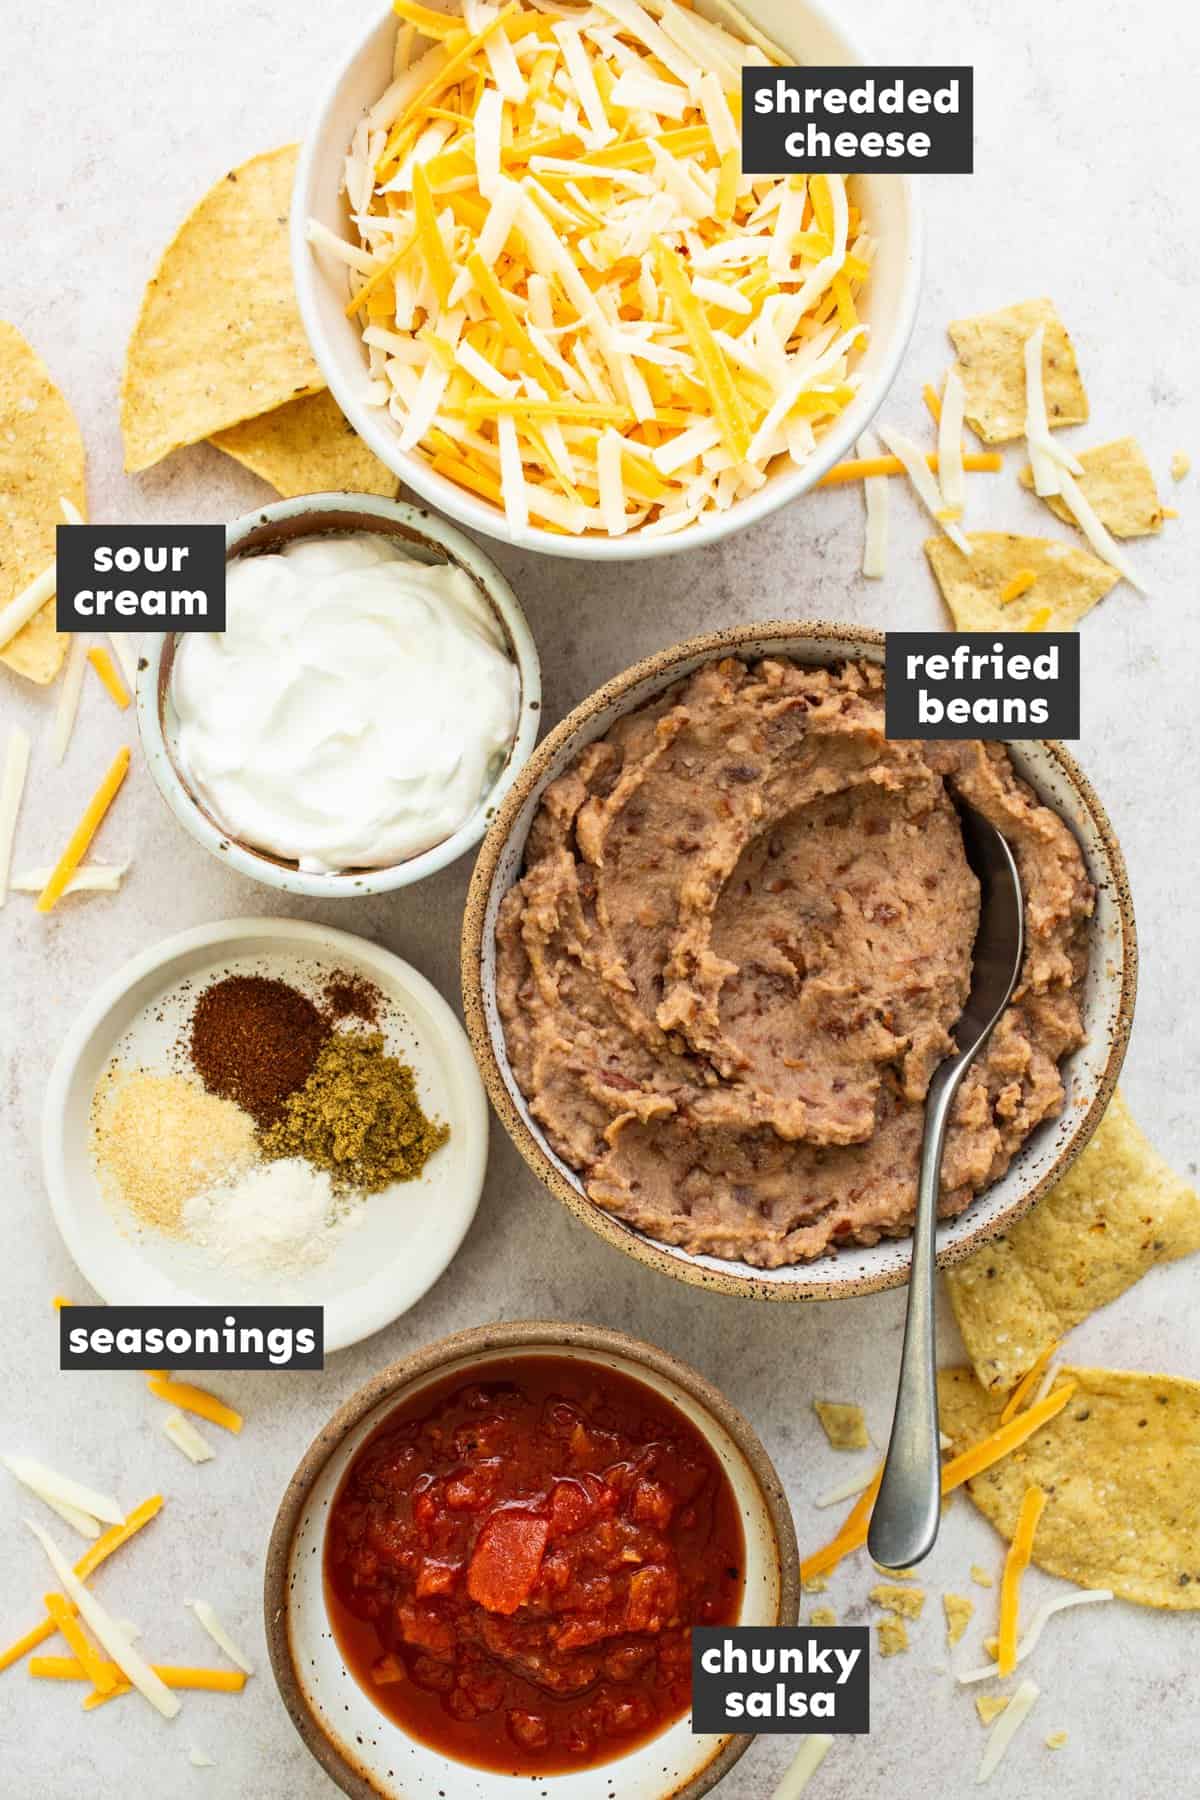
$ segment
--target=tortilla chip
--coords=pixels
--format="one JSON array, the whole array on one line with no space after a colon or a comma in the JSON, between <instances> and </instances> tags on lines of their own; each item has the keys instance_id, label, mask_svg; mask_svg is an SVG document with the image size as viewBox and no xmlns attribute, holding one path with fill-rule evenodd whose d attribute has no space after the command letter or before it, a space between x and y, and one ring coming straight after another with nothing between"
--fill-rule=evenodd
<instances>
[{"instance_id":1,"label":"tortilla chip","mask_svg":"<svg viewBox=\"0 0 1200 1800\"><path fill-rule=\"evenodd\" d=\"M980 1721L986 1726L990 1726L995 1720L1008 1706L1010 1696L1002 1695L977 1695L975 1702Z\"/></svg>"},{"instance_id":2,"label":"tortilla chip","mask_svg":"<svg viewBox=\"0 0 1200 1800\"><path fill-rule=\"evenodd\" d=\"M1185 479L1191 470L1191 459L1187 452L1177 451L1172 454L1170 465L1170 472L1174 481L1179 482Z\"/></svg>"},{"instance_id":3,"label":"tortilla chip","mask_svg":"<svg viewBox=\"0 0 1200 1800\"><path fill-rule=\"evenodd\" d=\"M871 1602L898 1616L913 1619L920 1618L925 1599L925 1590L887 1583L880 1583L871 1589L868 1597Z\"/></svg>"},{"instance_id":4,"label":"tortilla chip","mask_svg":"<svg viewBox=\"0 0 1200 1800\"><path fill-rule=\"evenodd\" d=\"M399 479L372 453L345 418L328 390L299 399L213 435L209 441L287 497L334 491L358 492L394 498L399 490Z\"/></svg>"},{"instance_id":5,"label":"tortilla chip","mask_svg":"<svg viewBox=\"0 0 1200 1800\"><path fill-rule=\"evenodd\" d=\"M1089 416L1087 395L1080 376L1073 346L1052 301L1043 298L1017 304L996 312L952 322L948 329L958 355L958 368L964 385L966 421L987 444L1009 442L1024 436L1026 407L1024 343L1040 323L1044 325L1043 383L1048 425L1053 428L1086 422Z\"/></svg>"},{"instance_id":6,"label":"tortilla chip","mask_svg":"<svg viewBox=\"0 0 1200 1800\"><path fill-rule=\"evenodd\" d=\"M147 288L128 349L121 391L121 420L127 471L144 470L172 452L326 386L311 353L295 301L289 255L288 215L298 147L292 145L255 157L219 180L187 218L167 248Z\"/></svg>"},{"instance_id":7,"label":"tortilla chip","mask_svg":"<svg viewBox=\"0 0 1200 1800\"><path fill-rule=\"evenodd\" d=\"M1164 514L1149 463L1134 437L1127 437L1077 453L1084 472L1075 479L1081 491L1109 532L1116 538L1127 539L1161 532ZM1075 518L1060 495L1042 497L1053 512L1066 523L1076 524ZM1020 473L1021 485L1032 491L1034 483L1032 469L1027 465Z\"/></svg>"},{"instance_id":8,"label":"tortilla chip","mask_svg":"<svg viewBox=\"0 0 1200 1800\"><path fill-rule=\"evenodd\" d=\"M965 1484L973 1502L1005 1538L1011 1539L1026 1488L1040 1485L1049 1497L1034 1539L1032 1559L1040 1568L1089 1588L1107 1588L1134 1603L1173 1610L1200 1610L1200 1383L1170 1376L1087 1368L1064 1368L1062 1377L1078 1384L1066 1406L1023 1445L1020 1455L1007 1457ZM1003 1399L984 1390L967 1367L938 1370L941 1422L957 1455L997 1427Z\"/></svg>"},{"instance_id":9,"label":"tortilla chip","mask_svg":"<svg viewBox=\"0 0 1200 1800\"><path fill-rule=\"evenodd\" d=\"M1120 574L1089 551L1067 542L998 532L968 532L972 553L968 559L942 534L926 540L924 547L945 601L959 631L1013 631L1035 629L1058 631L1070 629L1116 586ZM1001 606L998 596L1014 576L1026 569L1035 575L1035 583L1017 598Z\"/></svg>"},{"instance_id":10,"label":"tortilla chip","mask_svg":"<svg viewBox=\"0 0 1200 1800\"><path fill-rule=\"evenodd\" d=\"M877 1622L880 1654L886 1658L909 1649L909 1639L904 1620L895 1614L890 1613Z\"/></svg>"},{"instance_id":11,"label":"tortilla chip","mask_svg":"<svg viewBox=\"0 0 1200 1800\"><path fill-rule=\"evenodd\" d=\"M83 440L73 413L39 357L15 327L0 320L0 606L6 605L55 559L57 524L64 522L59 498L71 500L82 514L86 511ZM55 600L52 596L0 652L0 660L22 675L43 685L52 681L61 666L70 639L55 629Z\"/></svg>"},{"instance_id":12,"label":"tortilla chip","mask_svg":"<svg viewBox=\"0 0 1200 1800\"><path fill-rule=\"evenodd\" d=\"M979 1585L986 1588L992 1588L994 1584L994 1576L980 1565L973 1564L970 1571L972 1579Z\"/></svg>"},{"instance_id":13,"label":"tortilla chip","mask_svg":"<svg viewBox=\"0 0 1200 1800\"><path fill-rule=\"evenodd\" d=\"M974 1602L968 1597L948 1592L943 1595L943 1604L946 1620L948 1646L953 1647L961 1640L974 1613Z\"/></svg>"},{"instance_id":14,"label":"tortilla chip","mask_svg":"<svg viewBox=\"0 0 1200 1800\"><path fill-rule=\"evenodd\" d=\"M1048 1735L1044 1740L1047 1748L1051 1750L1057 1750L1065 1747L1069 1740L1067 1730L1060 1730Z\"/></svg>"},{"instance_id":15,"label":"tortilla chip","mask_svg":"<svg viewBox=\"0 0 1200 1800\"><path fill-rule=\"evenodd\" d=\"M1158 1155L1132 1118L1119 1090L1087 1147L1059 1183L1003 1236L945 1272L956 1319L978 1378L989 1390L1007 1394L1044 1348L1137 1282L1151 1267L1200 1250L1200 1196Z\"/></svg>"},{"instance_id":16,"label":"tortilla chip","mask_svg":"<svg viewBox=\"0 0 1200 1800\"><path fill-rule=\"evenodd\" d=\"M814 1400L813 1404L831 1446L839 1450L866 1449L870 1444L862 1408L855 1404Z\"/></svg>"}]
</instances>

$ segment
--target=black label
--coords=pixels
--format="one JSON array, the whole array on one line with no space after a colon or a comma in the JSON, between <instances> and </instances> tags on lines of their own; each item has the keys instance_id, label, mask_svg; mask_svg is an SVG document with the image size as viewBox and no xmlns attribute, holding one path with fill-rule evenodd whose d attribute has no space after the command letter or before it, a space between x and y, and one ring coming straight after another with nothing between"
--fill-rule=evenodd
<instances>
[{"instance_id":1,"label":"black label","mask_svg":"<svg viewBox=\"0 0 1200 1800\"><path fill-rule=\"evenodd\" d=\"M794 172L972 173L973 167L973 69L968 66L924 67L752 67L742 71L742 168L746 174L784 174Z\"/></svg>"},{"instance_id":2,"label":"black label","mask_svg":"<svg viewBox=\"0 0 1200 1800\"><path fill-rule=\"evenodd\" d=\"M202 1306L148 1307L70 1305L59 1309L61 1370L144 1369L178 1366L193 1370L321 1370L324 1366L323 1309L319 1306Z\"/></svg>"},{"instance_id":3,"label":"black label","mask_svg":"<svg viewBox=\"0 0 1200 1800\"><path fill-rule=\"evenodd\" d=\"M697 1733L804 1733L811 1729L832 1734L861 1734L870 1730L869 1630L865 1627L812 1628L697 1627L692 1630L692 1730Z\"/></svg>"},{"instance_id":4,"label":"black label","mask_svg":"<svg viewBox=\"0 0 1200 1800\"><path fill-rule=\"evenodd\" d=\"M217 632L225 630L225 530L220 525L160 525L154 526L58 525L56 555L56 626L62 632L99 629L123 633L140 630Z\"/></svg>"},{"instance_id":5,"label":"black label","mask_svg":"<svg viewBox=\"0 0 1200 1800\"><path fill-rule=\"evenodd\" d=\"M1078 738L1080 727L1080 658L1078 634L1019 633L888 632L886 643L886 733L889 739L1012 739Z\"/></svg>"}]
</instances>

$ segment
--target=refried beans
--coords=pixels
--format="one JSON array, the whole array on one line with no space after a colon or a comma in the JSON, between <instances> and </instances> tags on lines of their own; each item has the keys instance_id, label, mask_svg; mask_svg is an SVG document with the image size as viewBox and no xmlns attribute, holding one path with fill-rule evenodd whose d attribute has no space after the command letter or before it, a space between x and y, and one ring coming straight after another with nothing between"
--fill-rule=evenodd
<instances>
[{"instance_id":1,"label":"refried beans","mask_svg":"<svg viewBox=\"0 0 1200 1800\"><path fill-rule=\"evenodd\" d=\"M554 1150L582 1176L591 1200L657 1240L767 1269L907 1233L912 1225L926 1092L969 991L980 891L966 858L954 796L977 808L1006 836L1018 860L1025 894L1027 950L1015 998L961 1086L943 1160L940 1214L954 1217L1003 1173L1026 1138L1065 1102L1059 1064L1084 1038L1079 1004L1095 895L1072 832L1017 775L1001 743L887 741L882 670L861 662L827 668L725 659L712 662L614 726L547 789L527 841L525 875L504 899L497 924L498 1001L513 1073Z\"/></svg>"}]
</instances>

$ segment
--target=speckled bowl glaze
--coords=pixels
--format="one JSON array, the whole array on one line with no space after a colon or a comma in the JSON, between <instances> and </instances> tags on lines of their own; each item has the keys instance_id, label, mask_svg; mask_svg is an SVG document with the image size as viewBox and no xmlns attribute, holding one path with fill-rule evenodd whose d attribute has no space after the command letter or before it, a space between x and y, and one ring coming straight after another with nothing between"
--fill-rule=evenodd
<instances>
[{"instance_id":1,"label":"speckled bowl glaze","mask_svg":"<svg viewBox=\"0 0 1200 1800\"><path fill-rule=\"evenodd\" d=\"M459 1332L380 1372L344 1405L310 1446L285 1492L268 1546L264 1590L265 1626L273 1671L289 1715L306 1745L333 1781L354 1800L506 1800L519 1794L561 1800L665 1800L697 1800L714 1787L748 1748L750 1736L693 1736L688 1716L626 1755L586 1770L532 1780L453 1763L412 1738L380 1712L343 1663L326 1614L322 1573L325 1526L331 1505L355 1452L398 1403L443 1377L530 1355L578 1357L638 1379L679 1408L701 1432L724 1466L738 1502L746 1544L745 1585L739 1624L762 1626L794 1625L799 1603L798 1553L790 1510L774 1468L751 1426L727 1399L690 1367L664 1352L616 1331L580 1324L511 1322Z\"/></svg>"},{"instance_id":2,"label":"speckled bowl glaze","mask_svg":"<svg viewBox=\"0 0 1200 1800\"><path fill-rule=\"evenodd\" d=\"M748 625L694 639L644 659L587 698L544 740L501 806L480 851L467 903L462 944L462 976L467 1029L494 1107L526 1162L557 1198L601 1237L645 1265L701 1287L759 1300L833 1299L900 1285L908 1280L911 1239L884 1240L874 1246L846 1246L831 1258L770 1271L694 1253L650 1239L588 1200L580 1176L555 1154L529 1110L509 1066L495 995L495 924L500 901L522 872L526 838L544 790L587 744L603 736L615 722L717 655L785 655L808 665L831 665L853 657L883 664L884 634L820 621ZM1003 1177L938 1232L938 1263L953 1264L1008 1227L1065 1173L1103 1115L1119 1075L1132 1022L1136 990L1137 950L1132 902L1123 856L1109 820L1085 775L1059 742L1048 740L1009 743L1014 767L1074 830L1097 893L1091 955L1082 1006L1087 1042L1062 1065L1068 1095L1063 1113L1030 1136Z\"/></svg>"},{"instance_id":3,"label":"speckled bowl glaze","mask_svg":"<svg viewBox=\"0 0 1200 1800\"><path fill-rule=\"evenodd\" d=\"M139 731L149 769L163 798L179 822L206 850L240 873L278 890L321 898L343 898L380 893L410 885L446 867L477 843L536 743L541 720L540 663L534 639L516 595L498 567L457 528L418 506L377 496L348 493L325 493L272 503L235 519L226 529L226 559L274 550L292 539L321 535L374 532L393 540L418 562L458 564L471 577L495 614L521 678L517 731L502 770L473 813L453 835L418 855L391 866L326 873L303 873L296 864L233 838L193 792L177 754L170 694L171 673L179 634L167 633L145 638L136 687Z\"/></svg>"}]
</instances>

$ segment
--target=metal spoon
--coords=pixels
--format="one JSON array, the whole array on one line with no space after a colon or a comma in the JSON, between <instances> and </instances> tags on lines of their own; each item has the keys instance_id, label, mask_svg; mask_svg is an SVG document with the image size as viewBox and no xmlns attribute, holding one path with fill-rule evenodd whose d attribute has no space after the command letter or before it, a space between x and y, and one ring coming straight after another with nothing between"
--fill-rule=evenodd
<instances>
[{"instance_id":1,"label":"metal spoon","mask_svg":"<svg viewBox=\"0 0 1200 1800\"><path fill-rule=\"evenodd\" d=\"M929 1553L936 1539L941 1515L939 1426L935 1374L935 1314L936 1226L941 1164L948 1123L960 1082L1009 1003L1019 976L1024 954L1024 906L1019 872L1007 841L981 814L961 802L959 807L966 856L982 887L970 993L953 1035L958 1049L936 1068L929 1085L918 1187L907 1313L893 1424L881 1484L869 1527L868 1546L874 1561L892 1569L911 1566Z\"/></svg>"}]
</instances>

